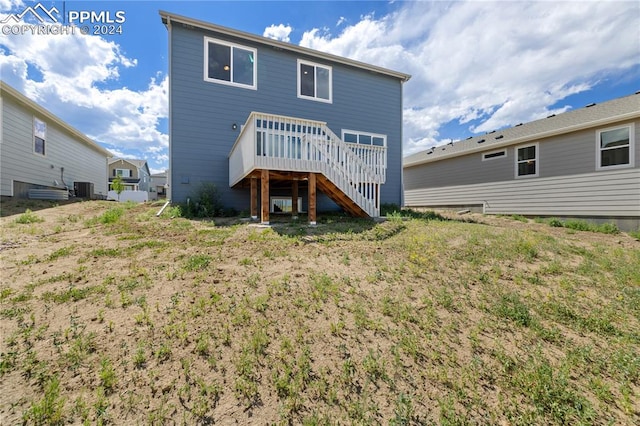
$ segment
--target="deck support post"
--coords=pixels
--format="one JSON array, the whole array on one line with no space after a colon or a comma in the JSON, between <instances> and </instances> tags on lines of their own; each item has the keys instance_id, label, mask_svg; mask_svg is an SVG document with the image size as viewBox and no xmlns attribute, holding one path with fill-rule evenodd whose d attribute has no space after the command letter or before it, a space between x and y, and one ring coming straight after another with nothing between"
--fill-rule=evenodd
<instances>
[{"instance_id":1,"label":"deck support post","mask_svg":"<svg viewBox=\"0 0 640 426\"><path fill-rule=\"evenodd\" d=\"M291 213L292 211L292 219L296 220L297 218L298 220L298 180L293 179L292 184L292 208Z\"/></svg>"},{"instance_id":2,"label":"deck support post","mask_svg":"<svg viewBox=\"0 0 640 426\"><path fill-rule=\"evenodd\" d=\"M309 199L309 206L308 210L309 222L310 225L315 226L316 224L316 173L309 173L308 193Z\"/></svg>"},{"instance_id":3,"label":"deck support post","mask_svg":"<svg viewBox=\"0 0 640 426\"><path fill-rule=\"evenodd\" d=\"M269 188L269 170L263 169L261 172L261 224L268 225L269 223L269 209L270 205Z\"/></svg>"},{"instance_id":4,"label":"deck support post","mask_svg":"<svg viewBox=\"0 0 640 426\"><path fill-rule=\"evenodd\" d=\"M250 212L252 220L257 220L258 214L258 203L257 178L253 177L250 179L251 191L251 212Z\"/></svg>"}]
</instances>

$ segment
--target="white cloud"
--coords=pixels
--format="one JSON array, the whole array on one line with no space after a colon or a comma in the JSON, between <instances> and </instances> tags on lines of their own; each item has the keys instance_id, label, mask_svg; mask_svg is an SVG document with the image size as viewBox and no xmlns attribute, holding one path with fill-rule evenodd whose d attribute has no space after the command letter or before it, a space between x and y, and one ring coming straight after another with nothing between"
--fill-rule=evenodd
<instances>
[{"instance_id":1,"label":"white cloud","mask_svg":"<svg viewBox=\"0 0 640 426\"><path fill-rule=\"evenodd\" d=\"M305 32L300 41L302 45L412 74L413 78L405 85L405 155L439 142L439 129L448 122L468 123L470 131L483 132L539 118L568 109L569 105L551 110L550 106L573 94L589 90L605 75L620 76L627 69L640 62L640 31L637 25L640 14L640 6L635 2L584 2L578 7L572 2L412 2L402 3L397 11L379 19L366 15L359 23L346 27L337 37L317 28ZM471 122L479 118L480 124Z\"/></svg>"},{"instance_id":2,"label":"white cloud","mask_svg":"<svg viewBox=\"0 0 640 426\"><path fill-rule=\"evenodd\" d=\"M263 36L269 38L285 42L290 42L290 35L292 31L292 27L288 25L280 24L278 25L272 25L268 27L264 30Z\"/></svg>"}]
</instances>

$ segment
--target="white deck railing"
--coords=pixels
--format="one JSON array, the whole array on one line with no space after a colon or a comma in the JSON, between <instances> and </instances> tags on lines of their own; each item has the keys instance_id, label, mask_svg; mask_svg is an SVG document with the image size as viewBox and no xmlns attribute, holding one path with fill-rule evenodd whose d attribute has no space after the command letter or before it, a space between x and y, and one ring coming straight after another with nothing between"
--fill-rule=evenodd
<instances>
[{"instance_id":1,"label":"white deck railing","mask_svg":"<svg viewBox=\"0 0 640 426\"><path fill-rule=\"evenodd\" d=\"M252 112L249 117L235 143L229 156L229 183L232 187L256 169L322 173L337 187L372 217L379 217L379 197L380 185L386 181L386 147L353 144L344 142L327 127L326 123L283 116Z\"/></svg>"}]
</instances>

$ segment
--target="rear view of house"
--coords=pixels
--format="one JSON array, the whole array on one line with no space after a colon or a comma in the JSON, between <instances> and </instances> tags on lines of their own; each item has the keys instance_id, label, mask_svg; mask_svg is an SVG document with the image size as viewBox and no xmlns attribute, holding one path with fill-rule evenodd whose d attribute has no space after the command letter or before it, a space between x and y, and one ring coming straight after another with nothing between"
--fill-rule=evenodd
<instances>
[{"instance_id":1,"label":"rear view of house","mask_svg":"<svg viewBox=\"0 0 640 426\"><path fill-rule=\"evenodd\" d=\"M2 128L0 138L0 164L1 176L0 195L5 196L26 197L30 195L42 198L68 196L68 191L74 191L77 196L88 198L101 198L107 195L107 159L111 154L86 136L5 83L0 81Z\"/></svg>"},{"instance_id":2,"label":"rear view of house","mask_svg":"<svg viewBox=\"0 0 640 426\"><path fill-rule=\"evenodd\" d=\"M127 159L115 158L116 157L108 159L109 186L110 190L113 181L116 177L120 177L124 186L125 190L150 192L151 188L150 181L150 173L147 161L145 160Z\"/></svg>"},{"instance_id":3,"label":"rear view of house","mask_svg":"<svg viewBox=\"0 0 640 426\"><path fill-rule=\"evenodd\" d=\"M402 88L409 75L165 12L159 12L169 33L170 117L170 156L169 197L174 202L185 202L202 183L214 183L220 192L224 206L251 212L255 216L260 205L262 221L267 222L271 211L307 209L313 223L316 208L327 210L340 208L357 216L379 216L381 203L402 204Z\"/></svg>"},{"instance_id":4,"label":"rear view of house","mask_svg":"<svg viewBox=\"0 0 640 426\"><path fill-rule=\"evenodd\" d=\"M638 139L640 132L640 93L599 104L595 104L554 116L434 148L408 156L404 162L405 206L410 207L475 207L488 214L519 214L523 215L596 218L617 221L622 228L637 229L640 224L640 150Z\"/></svg>"}]
</instances>

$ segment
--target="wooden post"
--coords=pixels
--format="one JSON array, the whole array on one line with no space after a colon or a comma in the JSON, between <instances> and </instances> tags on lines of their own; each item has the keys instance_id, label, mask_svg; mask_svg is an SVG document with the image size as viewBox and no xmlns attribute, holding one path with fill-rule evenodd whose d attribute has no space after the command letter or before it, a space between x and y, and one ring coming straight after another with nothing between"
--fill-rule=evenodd
<instances>
[{"instance_id":1,"label":"wooden post","mask_svg":"<svg viewBox=\"0 0 640 426\"><path fill-rule=\"evenodd\" d=\"M309 173L308 193L309 199L309 210L308 214L309 218L309 224L315 227L316 223L316 173Z\"/></svg>"},{"instance_id":2,"label":"wooden post","mask_svg":"<svg viewBox=\"0 0 640 426\"><path fill-rule=\"evenodd\" d=\"M258 179L254 177L253 176L250 180L251 188L251 210L250 214L252 219L257 220L258 214L258 200L257 181Z\"/></svg>"},{"instance_id":3,"label":"wooden post","mask_svg":"<svg viewBox=\"0 0 640 426\"><path fill-rule=\"evenodd\" d=\"M269 224L269 210L270 205L269 188L269 171L264 169L261 172L261 223L267 225Z\"/></svg>"},{"instance_id":4,"label":"wooden post","mask_svg":"<svg viewBox=\"0 0 640 426\"><path fill-rule=\"evenodd\" d=\"M295 219L294 220L298 218L298 180L293 180L292 183L292 219Z\"/></svg>"}]
</instances>

